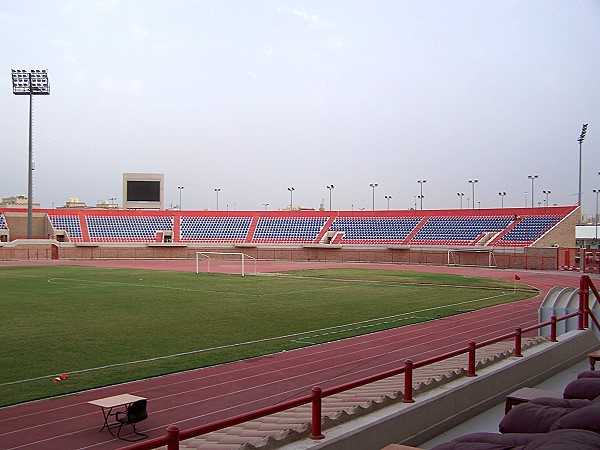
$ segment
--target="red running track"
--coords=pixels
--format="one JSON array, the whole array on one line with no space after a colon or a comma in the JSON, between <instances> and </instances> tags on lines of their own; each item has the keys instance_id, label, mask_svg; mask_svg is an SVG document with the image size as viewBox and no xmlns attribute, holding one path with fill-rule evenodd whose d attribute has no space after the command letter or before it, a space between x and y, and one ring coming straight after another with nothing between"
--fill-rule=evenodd
<instances>
[{"instance_id":1,"label":"red running track","mask_svg":"<svg viewBox=\"0 0 600 450\"><path fill-rule=\"evenodd\" d=\"M162 436L168 424L177 424L182 430L260 408L307 394L315 384L326 388L397 367L407 359L417 361L465 346L469 340L481 341L510 331L518 326L525 327L537 323L537 309L546 292L553 286L578 287L579 273L555 272L508 271L486 269L383 265L388 269L440 272L512 280L517 272L521 278L521 282L538 288L543 294L535 298L424 323L243 361L89 391L62 398L33 402L0 409L0 449L116 449L128 444L112 437L105 431L98 433L102 423L100 410L86 402L99 398L124 393L140 395L149 399L149 417L140 428L152 437ZM196 270L192 262L144 261L94 261L77 264L179 270ZM263 272L304 268L340 267L340 264L318 263L260 263L259 270ZM383 267L380 265L352 264L351 267Z\"/></svg>"}]
</instances>

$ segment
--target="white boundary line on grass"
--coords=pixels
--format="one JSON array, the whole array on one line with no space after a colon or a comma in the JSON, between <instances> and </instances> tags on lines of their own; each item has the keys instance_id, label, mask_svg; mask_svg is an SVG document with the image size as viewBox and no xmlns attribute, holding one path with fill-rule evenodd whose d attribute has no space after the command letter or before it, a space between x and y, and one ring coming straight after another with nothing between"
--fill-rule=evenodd
<instances>
[{"instance_id":1,"label":"white boundary line on grass","mask_svg":"<svg viewBox=\"0 0 600 450\"><path fill-rule=\"evenodd\" d=\"M288 295L306 292L340 289L352 287L352 284L345 284L342 286L335 286L331 287L288 291L269 293L252 294L231 292L232 291L220 291L201 289L167 286L138 283L133 283L113 281L95 280L89 280L58 277L47 278L47 282L52 284L61 285L60 281L85 283L90 284L98 284L117 285L131 287L142 287L154 289L174 290L178 291L199 292L245 297L255 297L259 298L276 295Z\"/></svg>"},{"instance_id":2,"label":"white boundary line on grass","mask_svg":"<svg viewBox=\"0 0 600 450\"><path fill-rule=\"evenodd\" d=\"M77 374L118 367L156 361L212 351L238 347L278 340L310 335L314 333L322 333L331 330L338 330L345 327L355 326L355 329L347 329L342 331L349 331L356 330L362 325L374 322L392 319L408 315L420 313L456 306L492 299L515 294L511 291L507 291L496 295L454 303L448 305L432 307L379 318L371 319L348 324L340 325L309 331L250 341L213 347L174 354L139 360L112 364L97 367L71 371L70 374ZM59 374L52 374L48 375L21 380L0 383L1 387L46 379L55 377ZM303 342L290 339L291 342Z\"/></svg>"}]
</instances>

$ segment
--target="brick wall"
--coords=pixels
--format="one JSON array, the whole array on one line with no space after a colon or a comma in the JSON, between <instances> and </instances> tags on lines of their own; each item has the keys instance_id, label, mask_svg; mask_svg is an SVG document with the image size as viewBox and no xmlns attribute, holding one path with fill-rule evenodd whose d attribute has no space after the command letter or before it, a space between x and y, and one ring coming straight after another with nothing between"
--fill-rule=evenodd
<instances>
[{"instance_id":1,"label":"brick wall","mask_svg":"<svg viewBox=\"0 0 600 450\"><path fill-rule=\"evenodd\" d=\"M223 245L223 246L182 245L112 244L87 244L55 243L58 247L58 259L91 260L100 259L194 259L197 251L242 252L260 260L384 263L418 265L447 265L449 258L448 251L444 249L426 248L400 249L396 248L350 247L308 247L296 246L276 247ZM514 268L548 270L556 270L559 265L559 248L535 248L495 249L493 261L498 268ZM0 260L31 260L52 258L52 240L41 243L36 241L0 244ZM487 266L490 258L488 252L475 252L453 251L450 262L460 265Z\"/></svg>"}]
</instances>

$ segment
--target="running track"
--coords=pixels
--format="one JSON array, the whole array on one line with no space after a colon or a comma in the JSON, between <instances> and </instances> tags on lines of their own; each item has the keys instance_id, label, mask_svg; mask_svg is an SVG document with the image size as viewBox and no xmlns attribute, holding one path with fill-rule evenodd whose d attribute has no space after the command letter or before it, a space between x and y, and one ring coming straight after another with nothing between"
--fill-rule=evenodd
<instances>
[{"instance_id":1,"label":"running track","mask_svg":"<svg viewBox=\"0 0 600 450\"><path fill-rule=\"evenodd\" d=\"M352 264L351 267L383 267L389 269L440 272L513 280L515 273L521 277L521 282L539 288L543 295L528 300L467 313L422 324L408 326L364 336L228 364L89 391L62 398L33 402L0 409L0 449L114 449L122 447L127 443L113 438L105 431L98 433L102 423L100 410L86 403L91 400L122 393L133 393L149 399L149 417L140 428L152 437L162 436L170 423L184 429L243 413L307 394L313 386L329 387L396 367L408 358L417 361L462 347L470 340L481 341L512 330L518 326L525 327L537 323L537 309L546 292L553 286L578 287L580 274L560 272L507 271L486 269L362 264ZM87 265L169 270L195 270L195 263L188 261L83 261L76 264ZM307 268L340 267L340 264L259 262L259 271L263 272ZM600 284L600 277L594 276L595 285Z\"/></svg>"}]
</instances>

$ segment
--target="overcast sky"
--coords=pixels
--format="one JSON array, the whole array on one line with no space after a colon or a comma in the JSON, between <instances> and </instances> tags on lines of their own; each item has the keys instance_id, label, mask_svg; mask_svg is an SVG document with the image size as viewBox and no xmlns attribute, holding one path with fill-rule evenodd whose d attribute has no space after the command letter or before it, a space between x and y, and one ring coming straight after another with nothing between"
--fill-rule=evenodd
<instances>
[{"instance_id":1,"label":"overcast sky","mask_svg":"<svg viewBox=\"0 0 600 450\"><path fill-rule=\"evenodd\" d=\"M90 205L115 196L122 203L122 172L165 173L165 205L178 204L181 185L183 209L216 209L215 188L219 188L219 209L251 210L284 208L291 202L288 187L294 187L293 206L330 208L328 185L332 185L333 210L371 209L374 182L375 209L387 209L387 195L392 209L407 209L416 206L422 185L424 209L459 208L459 192L464 192L463 207L474 200L480 208L499 207L505 191L504 206L531 206L531 175L535 174L534 205L545 200L544 190L550 190L549 204L572 205L577 203L580 131L583 123L590 123L583 147L583 211L594 214L596 198L591 189L600 188L600 0L411 0L229 0L185 1L180 0L0 1L0 6L0 197L27 194L28 97L12 95L11 69L48 69L52 94L34 97L34 201L48 208L76 197Z\"/></svg>"}]
</instances>

